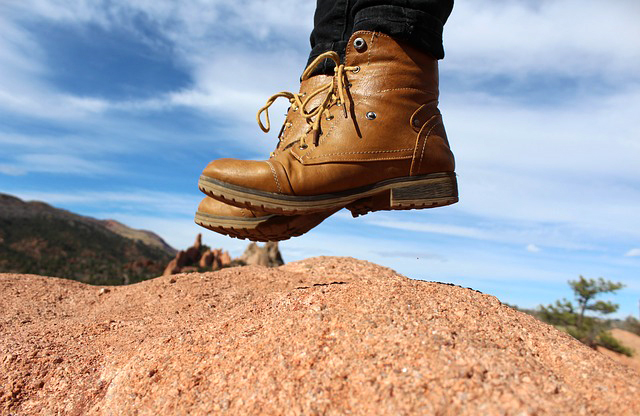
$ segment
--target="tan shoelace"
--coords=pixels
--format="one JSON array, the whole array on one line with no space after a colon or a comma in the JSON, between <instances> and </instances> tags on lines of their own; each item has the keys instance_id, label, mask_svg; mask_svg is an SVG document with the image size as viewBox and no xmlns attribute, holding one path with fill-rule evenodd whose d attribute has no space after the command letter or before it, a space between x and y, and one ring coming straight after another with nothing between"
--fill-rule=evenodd
<instances>
[{"instance_id":1,"label":"tan shoelace","mask_svg":"<svg viewBox=\"0 0 640 416\"><path fill-rule=\"evenodd\" d=\"M301 115L305 117L306 121L309 126L300 139L300 147L304 149L307 145L305 139L307 133L313 132L312 138L316 143L319 136L321 119L325 117L330 120L329 110L333 105L342 106L345 119L347 116L345 101L346 78L346 71L358 72L360 68L357 66L346 66L340 63L339 55L333 51L329 51L318 56L304 71L301 78L302 81L307 80L312 72L326 59L331 59L335 62L334 75L331 81L319 87L311 92L307 95L299 93L295 94L290 92L285 91L274 94L268 99L266 104L257 112L257 121L261 129L266 133L270 131L270 123L268 109L278 98L283 97L289 100L294 110L300 109ZM326 95L320 105L311 110L307 110L307 106L312 99L318 95L326 92ZM265 115L265 124L262 123L261 115L264 111Z\"/></svg>"}]
</instances>

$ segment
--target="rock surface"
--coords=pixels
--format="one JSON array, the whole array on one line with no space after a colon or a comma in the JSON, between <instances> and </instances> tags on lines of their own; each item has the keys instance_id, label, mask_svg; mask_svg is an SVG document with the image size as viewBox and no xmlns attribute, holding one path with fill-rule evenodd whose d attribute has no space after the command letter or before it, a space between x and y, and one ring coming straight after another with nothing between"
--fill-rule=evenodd
<instances>
[{"instance_id":1,"label":"rock surface","mask_svg":"<svg viewBox=\"0 0 640 416\"><path fill-rule=\"evenodd\" d=\"M640 374L583 345L550 326L501 304L495 297L455 286L410 280L380 266L351 258L313 258L274 269L256 266L229 268L214 272L163 277L128 286L98 288L67 280L26 275L0 275L0 414L361 414L523 415L640 414Z\"/></svg>"}]
</instances>

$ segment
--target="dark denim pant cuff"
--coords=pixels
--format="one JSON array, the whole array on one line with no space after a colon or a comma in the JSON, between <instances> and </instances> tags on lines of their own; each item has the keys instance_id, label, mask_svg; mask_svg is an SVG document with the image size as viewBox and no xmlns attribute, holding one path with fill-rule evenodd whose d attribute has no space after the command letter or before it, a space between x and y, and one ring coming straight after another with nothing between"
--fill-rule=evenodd
<instances>
[{"instance_id":1,"label":"dark denim pant cuff","mask_svg":"<svg viewBox=\"0 0 640 416\"><path fill-rule=\"evenodd\" d=\"M437 59L444 59L444 51L442 39L443 23L433 16L424 12L406 7L386 5L380 5L364 8L356 12L354 20L354 32L361 30L377 31L408 42L430 54Z\"/></svg>"},{"instance_id":2,"label":"dark denim pant cuff","mask_svg":"<svg viewBox=\"0 0 640 416\"><path fill-rule=\"evenodd\" d=\"M406 7L391 5L376 5L355 10L353 32L361 30L380 32L400 40L405 41L431 55L436 59L444 59L444 51L442 38L443 24L440 20L432 15L422 11ZM307 66L319 55L328 51L334 51L339 54L342 62L344 62L346 47L348 40L342 40L333 42L316 44L310 54ZM333 75L334 62L330 60L326 60L313 71L312 75L324 74Z\"/></svg>"}]
</instances>

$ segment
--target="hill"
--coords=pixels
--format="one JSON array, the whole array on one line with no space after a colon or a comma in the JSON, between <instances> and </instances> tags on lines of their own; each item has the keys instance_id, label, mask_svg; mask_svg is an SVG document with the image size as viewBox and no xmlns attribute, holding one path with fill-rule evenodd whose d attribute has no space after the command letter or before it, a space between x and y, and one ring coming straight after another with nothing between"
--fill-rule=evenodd
<instances>
[{"instance_id":1,"label":"hill","mask_svg":"<svg viewBox=\"0 0 640 416\"><path fill-rule=\"evenodd\" d=\"M0 194L0 272L30 273L51 276L57 276L94 284L118 284L135 282L161 275L164 267L176 252L158 236L148 231L134 230L113 220L100 220L75 214L68 211L56 208L42 202L26 202L10 195Z\"/></svg>"},{"instance_id":2,"label":"hill","mask_svg":"<svg viewBox=\"0 0 640 416\"><path fill-rule=\"evenodd\" d=\"M615 360L634 368L640 372L640 336L628 331L617 328L615 328L610 331L614 338L620 341L625 346L633 350L634 356L630 357L611 351L601 347L598 347L598 351L610 357Z\"/></svg>"},{"instance_id":3,"label":"hill","mask_svg":"<svg viewBox=\"0 0 640 416\"><path fill-rule=\"evenodd\" d=\"M23 414L290 414L595 415L640 415L640 374L587 347L549 325L500 303L497 298L456 286L411 280L379 265L347 258L319 257L272 268L254 266L229 268L214 272L171 275L128 286L99 288L65 280L19 275L0 275L0 389L0 413Z\"/></svg>"}]
</instances>

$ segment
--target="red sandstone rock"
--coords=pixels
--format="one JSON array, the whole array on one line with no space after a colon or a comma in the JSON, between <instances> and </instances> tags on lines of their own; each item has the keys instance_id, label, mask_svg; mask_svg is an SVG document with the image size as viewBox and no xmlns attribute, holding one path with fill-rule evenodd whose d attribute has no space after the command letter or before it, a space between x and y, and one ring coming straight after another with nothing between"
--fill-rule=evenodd
<instances>
[{"instance_id":1,"label":"red sandstone rock","mask_svg":"<svg viewBox=\"0 0 640 416\"><path fill-rule=\"evenodd\" d=\"M212 251L214 258L211 267L213 271L219 270L221 267L221 263L220 258L222 254L222 249L212 249Z\"/></svg>"},{"instance_id":2,"label":"red sandstone rock","mask_svg":"<svg viewBox=\"0 0 640 416\"><path fill-rule=\"evenodd\" d=\"M164 276L175 274L180 272L180 268L178 265L177 259L172 259L166 267L163 273L163 277Z\"/></svg>"},{"instance_id":3,"label":"red sandstone rock","mask_svg":"<svg viewBox=\"0 0 640 416\"><path fill-rule=\"evenodd\" d=\"M222 252L218 258L218 259L220 263L220 267L227 267L231 265L232 260L228 252L226 251L222 251Z\"/></svg>"},{"instance_id":4,"label":"red sandstone rock","mask_svg":"<svg viewBox=\"0 0 640 416\"><path fill-rule=\"evenodd\" d=\"M188 260L188 258L185 251L180 250L176 255L176 263L179 268L183 267L187 264Z\"/></svg>"},{"instance_id":5,"label":"red sandstone rock","mask_svg":"<svg viewBox=\"0 0 640 416\"><path fill-rule=\"evenodd\" d=\"M200 250L195 247L191 246L193 247L189 247L186 251L186 260L187 258L186 264L197 264L199 260L201 255Z\"/></svg>"},{"instance_id":6,"label":"red sandstone rock","mask_svg":"<svg viewBox=\"0 0 640 416\"><path fill-rule=\"evenodd\" d=\"M215 257L214 253L211 251L206 251L202 256L199 261L199 267L203 269L211 267L214 261Z\"/></svg>"},{"instance_id":7,"label":"red sandstone rock","mask_svg":"<svg viewBox=\"0 0 640 416\"><path fill-rule=\"evenodd\" d=\"M0 413L5 414L341 414L546 415L640 415L640 374L585 346L552 327L500 303L495 297L455 286L410 280L378 265L346 258L315 258L276 268L250 266L209 273L168 276L100 293L99 288L67 280L20 275L0 275Z\"/></svg>"},{"instance_id":8,"label":"red sandstone rock","mask_svg":"<svg viewBox=\"0 0 640 416\"><path fill-rule=\"evenodd\" d=\"M284 264L277 242L268 242L261 246L254 242L252 242L247 247L242 256L237 259L247 265L257 265L269 267L276 267Z\"/></svg>"}]
</instances>

